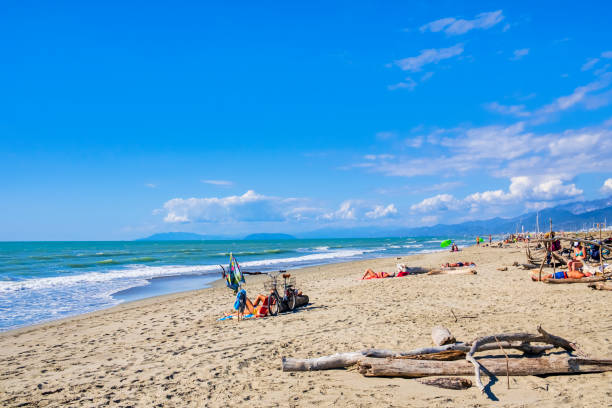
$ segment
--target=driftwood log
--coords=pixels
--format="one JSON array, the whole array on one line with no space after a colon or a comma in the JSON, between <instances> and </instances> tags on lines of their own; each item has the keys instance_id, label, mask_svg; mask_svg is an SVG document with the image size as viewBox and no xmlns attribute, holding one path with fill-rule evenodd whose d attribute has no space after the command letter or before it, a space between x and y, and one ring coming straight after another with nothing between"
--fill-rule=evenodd
<instances>
[{"instance_id":1,"label":"driftwood log","mask_svg":"<svg viewBox=\"0 0 612 408\"><path fill-rule=\"evenodd\" d=\"M429 379L430 378L418 380L422 384L434 386L447 389L452 389L456 390L467 389L472 386L472 382L467 379L459 377L441 377L443 378Z\"/></svg>"},{"instance_id":2,"label":"driftwood log","mask_svg":"<svg viewBox=\"0 0 612 408\"><path fill-rule=\"evenodd\" d=\"M368 357L377 358L396 358L410 356L430 355L430 356L452 350L467 353L471 348L471 344L461 343L455 343L442 346L421 348L403 352L381 349L367 349L354 352L338 353L333 355L314 358L300 359L282 357L282 370L287 372L290 371L311 371L346 368L351 366L363 359ZM554 348L556 346L550 345L534 345L524 342L513 342L513 343L502 341L501 344L505 349L513 349L518 350L530 355L537 355ZM487 344L479 348L479 351L496 350L500 347L496 344Z\"/></svg>"},{"instance_id":3,"label":"driftwood log","mask_svg":"<svg viewBox=\"0 0 612 408\"><path fill-rule=\"evenodd\" d=\"M560 337L552 335L547 332L540 326L537 327L538 334L522 333L507 333L481 337L472 342L470 350L466 356L466 360L473 364L476 383L480 390L484 392L484 386L481 381L480 376L481 364L474 358L474 354L480 350L482 346L493 343L497 343L501 347L500 341L504 341L541 342L550 344L570 352L577 350L576 345ZM507 369L510 370L509 366Z\"/></svg>"},{"instance_id":4,"label":"driftwood log","mask_svg":"<svg viewBox=\"0 0 612 408\"><path fill-rule=\"evenodd\" d=\"M546 356L534 358L510 358L507 366L505 358L482 358L477 360L479 365L489 373L495 375L505 375L508 368L508 374L515 376L561 374L594 373L612 371L612 360L597 360L566 356ZM473 373L474 367L467 360L457 361L440 361L393 359L364 358L358 362L358 371L365 376L372 377L400 377L409 378L444 375L467 375Z\"/></svg>"},{"instance_id":5,"label":"driftwood log","mask_svg":"<svg viewBox=\"0 0 612 408\"><path fill-rule=\"evenodd\" d=\"M309 297L306 295L298 295L300 296L296 296L296 308L299 307L306 306L309 302ZM285 312L289 310L287 306L282 302L281 301L280 313Z\"/></svg>"},{"instance_id":6,"label":"driftwood log","mask_svg":"<svg viewBox=\"0 0 612 408\"><path fill-rule=\"evenodd\" d=\"M590 277L586 277L578 279L569 278L563 279L543 279L543 282L547 283L556 284L561 284L584 283L588 283L605 281L607 279L602 276L592 276Z\"/></svg>"},{"instance_id":7,"label":"driftwood log","mask_svg":"<svg viewBox=\"0 0 612 408\"><path fill-rule=\"evenodd\" d=\"M447 344L456 343L456 339L452 335L449 330L445 327L439 326L435 326L432 330L432 334L431 334L434 345L439 346L445 345Z\"/></svg>"},{"instance_id":8,"label":"driftwood log","mask_svg":"<svg viewBox=\"0 0 612 408\"><path fill-rule=\"evenodd\" d=\"M588 285L588 287L595 290L599 290L612 291L612 285L607 284L602 282L597 282L599 283L592 283Z\"/></svg>"},{"instance_id":9,"label":"driftwood log","mask_svg":"<svg viewBox=\"0 0 612 408\"><path fill-rule=\"evenodd\" d=\"M473 275L477 274L476 270L472 269L434 269L436 270L431 270L426 274L429 275Z\"/></svg>"}]
</instances>

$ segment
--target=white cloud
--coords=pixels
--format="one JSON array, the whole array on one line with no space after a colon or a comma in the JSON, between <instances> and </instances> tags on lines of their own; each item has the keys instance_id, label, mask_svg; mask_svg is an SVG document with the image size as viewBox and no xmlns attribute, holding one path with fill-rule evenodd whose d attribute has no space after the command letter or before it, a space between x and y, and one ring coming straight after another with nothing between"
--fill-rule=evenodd
<instances>
[{"instance_id":1,"label":"white cloud","mask_svg":"<svg viewBox=\"0 0 612 408\"><path fill-rule=\"evenodd\" d=\"M391 217L398 215L398 211L393 203L388 205L389 206L376 205L372 210L365 213L365 217L372 219L377 219Z\"/></svg>"},{"instance_id":2,"label":"white cloud","mask_svg":"<svg viewBox=\"0 0 612 408\"><path fill-rule=\"evenodd\" d=\"M443 30L456 21L456 19L451 17L447 17L449 18L444 18L430 22L420 27L420 31L422 32L429 31L434 32L438 32Z\"/></svg>"},{"instance_id":3,"label":"white cloud","mask_svg":"<svg viewBox=\"0 0 612 408\"><path fill-rule=\"evenodd\" d=\"M525 122L519 122L510 126L489 126L467 129L460 129L455 137L445 137L441 139L439 143L444 146L453 148L455 152L465 155L466 160L473 160L481 158L490 158L497 159L502 158L509 160L519 157L531 152L545 148L538 143L542 140L531 133L524 132Z\"/></svg>"},{"instance_id":4,"label":"white cloud","mask_svg":"<svg viewBox=\"0 0 612 408\"><path fill-rule=\"evenodd\" d=\"M486 12L476 15L474 19L469 20L463 19L458 19L451 17L443 18L426 24L420 27L420 31L423 32L427 31L436 32L444 31L447 35L459 35L464 34L474 29L488 29L494 26L503 20L504 18L501 10L490 12Z\"/></svg>"},{"instance_id":5,"label":"white cloud","mask_svg":"<svg viewBox=\"0 0 612 408\"><path fill-rule=\"evenodd\" d=\"M409 147L416 148L420 148L423 144L424 140L423 136L419 136L415 137L409 138L405 140L405 145Z\"/></svg>"},{"instance_id":6,"label":"white cloud","mask_svg":"<svg viewBox=\"0 0 612 408\"><path fill-rule=\"evenodd\" d=\"M207 198L175 198L168 201L163 206L167 213L164 221L172 223L179 222L233 222L242 221L246 222L257 221L284 221L298 204L295 199L285 199L260 195L251 190L240 196L231 196L219 198L215 197Z\"/></svg>"},{"instance_id":7,"label":"white cloud","mask_svg":"<svg viewBox=\"0 0 612 408\"><path fill-rule=\"evenodd\" d=\"M611 59L612 59L612 51L604 51L606 52L602 52L601 55L602 58Z\"/></svg>"},{"instance_id":8,"label":"white cloud","mask_svg":"<svg viewBox=\"0 0 612 408\"><path fill-rule=\"evenodd\" d=\"M370 205L361 200L346 200L340 204L339 209L335 211L326 213L320 216L320 219L328 221L356 221L368 219L372 220L376 219L391 218L398 216L398 211L394 204L390 204L386 206L380 205Z\"/></svg>"},{"instance_id":9,"label":"white cloud","mask_svg":"<svg viewBox=\"0 0 612 408\"><path fill-rule=\"evenodd\" d=\"M530 49L528 48L524 48L522 49L518 49L513 52L513 57L510 58L510 60L519 60L523 58L525 56L529 54Z\"/></svg>"},{"instance_id":10,"label":"white cloud","mask_svg":"<svg viewBox=\"0 0 612 408\"><path fill-rule=\"evenodd\" d=\"M425 213L437 213L470 209L470 212L482 215L487 212L482 209L488 209L498 213L508 206L517 205L524 205L528 208L532 206L549 207L569 199L575 199L584 192L573 184L567 184L560 178L545 176L520 176L511 178L508 192L500 189L473 193L462 199L458 199L448 194L441 194L425 199L418 203L411 206L411 211Z\"/></svg>"},{"instance_id":11,"label":"white cloud","mask_svg":"<svg viewBox=\"0 0 612 408\"><path fill-rule=\"evenodd\" d=\"M594 81L591 82L586 85L575 88L572 94L557 98L554 102L539 109L536 113L541 116L566 110L580 103L585 103L590 93L607 88L610 84L612 80L612 73L606 72Z\"/></svg>"},{"instance_id":12,"label":"white cloud","mask_svg":"<svg viewBox=\"0 0 612 408\"><path fill-rule=\"evenodd\" d=\"M433 72L426 72L421 78L421 82L424 82L431 78L434 74Z\"/></svg>"},{"instance_id":13,"label":"white cloud","mask_svg":"<svg viewBox=\"0 0 612 408\"><path fill-rule=\"evenodd\" d=\"M381 155L368 154L363 157L367 160L389 160L394 158L396 156L389 154L379 154Z\"/></svg>"},{"instance_id":14,"label":"white cloud","mask_svg":"<svg viewBox=\"0 0 612 408\"><path fill-rule=\"evenodd\" d=\"M599 58L591 58L587 60L587 61L581 68L582 71L586 71L591 69L599 60Z\"/></svg>"},{"instance_id":15,"label":"white cloud","mask_svg":"<svg viewBox=\"0 0 612 408\"><path fill-rule=\"evenodd\" d=\"M202 183L218 186L221 186L228 187L233 185L233 182L225 180L201 180Z\"/></svg>"},{"instance_id":16,"label":"white cloud","mask_svg":"<svg viewBox=\"0 0 612 408\"><path fill-rule=\"evenodd\" d=\"M433 63L436 64L441 61L447 59L457 56L463 53L464 50L462 42L451 47L436 49L428 49L422 50L418 56L403 59L395 61L394 63L403 70L415 72L420 71L423 66Z\"/></svg>"},{"instance_id":17,"label":"white cloud","mask_svg":"<svg viewBox=\"0 0 612 408\"><path fill-rule=\"evenodd\" d=\"M417 212L424 212L443 211L454 210L458 209L461 205L461 201L456 199L455 197L449 194L438 194L438 195L425 199L418 203L411 206L411 210Z\"/></svg>"},{"instance_id":18,"label":"white cloud","mask_svg":"<svg viewBox=\"0 0 612 408\"><path fill-rule=\"evenodd\" d=\"M145 186L149 188L153 188L152 189L157 187L157 185L153 183L146 183Z\"/></svg>"},{"instance_id":19,"label":"white cloud","mask_svg":"<svg viewBox=\"0 0 612 408\"><path fill-rule=\"evenodd\" d=\"M530 112L527 112L525 105L521 104L522 105L502 105L497 102L493 102L483 105L487 110L498 113L504 115L519 117L525 117L530 116Z\"/></svg>"},{"instance_id":20,"label":"white cloud","mask_svg":"<svg viewBox=\"0 0 612 408\"><path fill-rule=\"evenodd\" d=\"M394 84L388 86L388 89L391 90L406 89L412 91L417 85L417 84L414 80L409 77L406 77L404 81Z\"/></svg>"},{"instance_id":21,"label":"white cloud","mask_svg":"<svg viewBox=\"0 0 612 408\"><path fill-rule=\"evenodd\" d=\"M607 194L611 194L612 192L612 178L607 178L609 179L606 179L600 190L602 193Z\"/></svg>"},{"instance_id":22,"label":"white cloud","mask_svg":"<svg viewBox=\"0 0 612 408\"><path fill-rule=\"evenodd\" d=\"M394 139L396 136L397 138L397 133L392 131L384 131L376 133L376 138L380 140L387 140Z\"/></svg>"}]
</instances>

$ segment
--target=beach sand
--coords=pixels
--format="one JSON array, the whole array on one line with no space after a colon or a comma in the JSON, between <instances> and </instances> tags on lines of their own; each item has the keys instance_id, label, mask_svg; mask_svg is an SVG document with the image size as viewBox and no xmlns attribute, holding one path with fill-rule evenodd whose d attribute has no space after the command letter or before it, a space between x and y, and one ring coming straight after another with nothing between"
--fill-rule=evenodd
<instances>
[{"instance_id":1,"label":"beach sand","mask_svg":"<svg viewBox=\"0 0 612 408\"><path fill-rule=\"evenodd\" d=\"M584 285L549 285L530 281L528 272L511 266L514 261L524 262L524 251L518 245L507 248L472 247L458 253L438 253L337 264L292 271L304 293L310 295L311 305L299 312L261 319L220 321L216 320L230 310L234 297L221 283L212 288L142 300L101 311L0 334L0 406L255 406L415 406L419 407L478 406L612 406L612 373L541 377L512 377L509 391L502 377L490 389L500 402L493 402L475 388L461 391L446 390L420 384L415 379L367 378L352 370L286 373L280 370L281 357L314 357L372 347L405 350L431 345L431 328L435 325L447 326L458 340L469 341L480 335L521 331L534 332L539 323L549 332L574 341L591 357L612 358L612 292L592 291ZM477 262L477 275L433 276L423 275L365 281L358 280L367 268L393 272L397 262L426 267L465 259ZM246 289L251 298L262 291L263 277L247 277ZM507 272L496 271L498 266L509 266Z\"/></svg>"}]
</instances>

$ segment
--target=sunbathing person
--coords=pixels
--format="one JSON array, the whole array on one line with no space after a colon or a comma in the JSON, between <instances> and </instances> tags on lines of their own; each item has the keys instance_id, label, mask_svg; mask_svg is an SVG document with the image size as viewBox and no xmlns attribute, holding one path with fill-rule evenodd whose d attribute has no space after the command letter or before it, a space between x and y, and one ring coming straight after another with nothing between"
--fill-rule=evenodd
<instances>
[{"instance_id":1,"label":"sunbathing person","mask_svg":"<svg viewBox=\"0 0 612 408\"><path fill-rule=\"evenodd\" d=\"M593 275L588 272L584 273L580 272L573 272L571 276L569 272L563 271L559 271L552 274L548 274L542 277L542 281L550 279L565 279L570 278L575 279L579 279L583 277L589 277ZM533 274L530 278L534 281L539 281L538 275Z\"/></svg>"},{"instance_id":2,"label":"sunbathing person","mask_svg":"<svg viewBox=\"0 0 612 408\"><path fill-rule=\"evenodd\" d=\"M471 266L475 266L477 265L473 262L469 261L464 262L458 261L460 262L452 263L447 263L441 266L446 268L451 267L456 267Z\"/></svg>"},{"instance_id":3,"label":"sunbathing person","mask_svg":"<svg viewBox=\"0 0 612 408\"><path fill-rule=\"evenodd\" d=\"M381 272L377 273L372 270L373 269L368 269L365 273L361 279L364 280L372 279L387 278L396 276L385 272Z\"/></svg>"}]
</instances>

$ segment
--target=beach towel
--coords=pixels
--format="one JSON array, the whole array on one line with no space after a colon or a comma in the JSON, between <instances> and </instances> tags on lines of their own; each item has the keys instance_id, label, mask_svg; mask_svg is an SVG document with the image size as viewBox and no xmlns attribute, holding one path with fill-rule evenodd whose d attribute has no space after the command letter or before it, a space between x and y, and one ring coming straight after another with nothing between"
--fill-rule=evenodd
<instances>
[{"instance_id":1,"label":"beach towel","mask_svg":"<svg viewBox=\"0 0 612 408\"><path fill-rule=\"evenodd\" d=\"M229 315L218 319L219 321L223 321L232 319L238 317L233 315ZM253 314L243 315L243 319L247 319L255 317Z\"/></svg>"}]
</instances>

